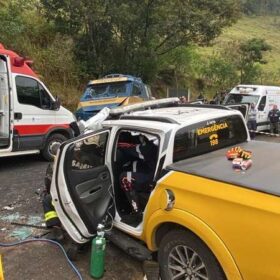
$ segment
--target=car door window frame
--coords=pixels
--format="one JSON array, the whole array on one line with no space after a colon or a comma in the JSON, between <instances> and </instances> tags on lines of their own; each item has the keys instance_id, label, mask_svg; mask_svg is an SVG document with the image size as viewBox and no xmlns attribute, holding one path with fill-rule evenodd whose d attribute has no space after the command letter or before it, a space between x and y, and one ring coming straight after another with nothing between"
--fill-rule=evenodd
<instances>
[{"instance_id":1,"label":"car door window frame","mask_svg":"<svg viewBox=\"0 0 280 280\"><path fill-rule=\"evenodd\" d=\"M149 134L155 136L158 140L158 145L157 162L156 167L154 173L154 181L158 172L159 163L160 159L161 151L161 138L160 134L156 132L152 132L143 130L137 128L129 127L121 127L115 132L115 136L113 144L113 146L111 158L111 162L112 162L115 164L116 159L117 145L120 133L123 131L140 132L138 133ZM114 182L114 177L113 180Z\"/></svg>"}]
</instances>

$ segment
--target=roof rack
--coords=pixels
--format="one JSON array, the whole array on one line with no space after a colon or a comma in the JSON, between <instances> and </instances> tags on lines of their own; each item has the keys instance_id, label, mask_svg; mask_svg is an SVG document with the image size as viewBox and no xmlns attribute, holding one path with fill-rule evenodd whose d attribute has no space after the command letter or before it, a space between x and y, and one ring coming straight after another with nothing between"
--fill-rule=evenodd
<instances>
[{"instance_id":1,"label":"roof rack","mask_svg":"<svg viewBox=\"0 0 280 280\"><path fill-rule=\"evenodd\" d=\"M127 105L127 106L110 109L110 117L113 118L120 118L122 115L132 113L130 112L141 111L151 109L163 108L178 107L185 107L202 108L217 109L228 110L232 110L229 108L221 105L207 104L179 104L179 98L175 97L176 98L167 98L156 100L146 101L139 103L131 105ZM124 118L123 116L122 119Z\"/></svg>"},{"instance_id":2,"label":"roof rack","mask_svg":"<svg viewBox=\"0 0 280 280\"><path fill-rule=\"evenodd\" d=\"M188 107L201 108L218 109L226 110L230 110L232 109L222 105L208 104L194 104L190 103L188 104L177 104L176 107Z\"/></svg>"},{"instance_id":3,"label":"roof rack","mask_svg":"<svg viewBox=\"0 0 280 280\"><path fill-rule=\"evenodd\" d=\"M161 108L166 107L170 107L174 104L178 104L179 100L179 98L167 98L163 99L146 101L140 103L129 105L122 107L115 108L110 110L110 116L115 117L128 113L138 111L150 109Z\"/></svg>"},{"instance_id":4,"label":"roof rack","mask_svg":"<svg viewBox=\"0 0 280 280\"><path fill-rule=\"evenodd\" d=\"M150 121L154 121L166 123L179 124L178 122L172 119L167 117L156 116L150 117L152 116L139 116L127 115L123 115L125 116L121 116L120 119L131 120L137 120Z\"/></svg>"}]
</instances>

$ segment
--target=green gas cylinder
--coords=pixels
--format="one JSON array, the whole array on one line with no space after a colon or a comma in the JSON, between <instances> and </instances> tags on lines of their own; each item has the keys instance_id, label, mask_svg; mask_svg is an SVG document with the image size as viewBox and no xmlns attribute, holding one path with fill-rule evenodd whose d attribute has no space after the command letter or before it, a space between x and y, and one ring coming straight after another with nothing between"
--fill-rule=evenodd
<instances>
[{"instance_id":1,"label":"green gas cylinder","mask_svg":"<svg viewBox=\"0 0 280 280\"><path fill-rule=\"evenodd\" d=\"M100 224L99 224L97 228L97 235L92 241L91 253L90 270L90 274L93 278L98 279L102 277L104 273L104 262L105 256L106 240L104 236L104 226Z\"/></svg>"}]
</instances>

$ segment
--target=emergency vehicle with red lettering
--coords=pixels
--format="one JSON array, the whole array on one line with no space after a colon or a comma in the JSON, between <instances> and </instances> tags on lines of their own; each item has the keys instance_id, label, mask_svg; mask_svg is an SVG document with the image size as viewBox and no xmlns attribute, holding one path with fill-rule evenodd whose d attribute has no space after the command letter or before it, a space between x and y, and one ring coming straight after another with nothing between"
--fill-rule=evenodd
<instances>
[{"instance_id":1,"label":"emergency vehicle with red lettering","mask_svg":"<svg viewBox=\"0 0 280 280\"><path fill-rule=\"evenodd\" d=\"M74 115L64 107L60 106L59 100L53 97L50 92L31 67L32 62L12 51L6 49L0 43L0 157L17 155L41 153L45 159L52 160L52 146L56 145L65 141L73 136L73 133L70 124L76 121Z\"/></svg>"}]
</instances>

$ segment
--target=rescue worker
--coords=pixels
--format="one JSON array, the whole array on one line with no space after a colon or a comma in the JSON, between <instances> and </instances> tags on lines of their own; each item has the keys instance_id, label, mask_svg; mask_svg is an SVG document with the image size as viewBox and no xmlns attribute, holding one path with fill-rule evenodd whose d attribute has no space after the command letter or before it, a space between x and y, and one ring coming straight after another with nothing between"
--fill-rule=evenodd
<instances>
[{"instance_id":1,"label":"rescue worker","mask_svg":"<svg viewBox=\"0 0 280 280\"><path fill-rule=\"evenodd\" d=\"M44 213L46 226L50 229L50 231L47 235L43 236L47 239L49 239L59 241L63 240L64 237L63 232L60 221L58 217L54 207L52 203L52 198L50 192L51 183L53 172L53 162L51 162L48 166L46 172L45 178L44 179L45 185L45 189L43 193L43 198L42 202ZM50 148L53 150L51 151L54 156L57 152L60 145L58 144Z\"/></svg>"},{"instance_id":2,"label":"rescue worker","mask_svg":"<svg viewBox=\"0 0 280 280\"><path fill-rule=\"evenodd\" d=\"M255 137L255 132L257 129L257 109L255 107L255 103L251 103L251 105L248 114L248 120L247 125L250 133L251 139L254 139Z\"/></svg>"},{"instance_id":3,"label":"rescue worker","mask_svg":"<svg viewBox=\"0 0 280 280\"><path fill-rule=\"evenodd\" d=\"M125 193L128 200L132 208L132 214L135 222L140 222L142 218L142 213L140 207L139 198L136 192L147 192L151 191L152 187L153 178L156 165L157 145L157 139L151 140L141 134L139 137L139 144L118 143L118 147L128 161L123 165L123 171L120 175L119 179L121 188Z\"/></svg>"},{"instance_id":4,"label":"rescue worker","mask_svg":"<svg viewBox=\"0 0 280 280\"><path fill-rule=\"evenodd\" d=\"M270 121L270 133L273 133L278 134L279 132L279 127L280 111L278 109L276 104L274 104L272 110L269 111L268 117Z\"/></svg>"},{"instance_id":5,"label":"rescue worker","mask_svg":"<svg viewBox=\"0 0 280 280\"><path fill-rule=\"evenodd\" d=\"M180 104L186 104L187 102L187 100L185 96L181 96L180 99Z\"/></svg>"}]
</instances>

